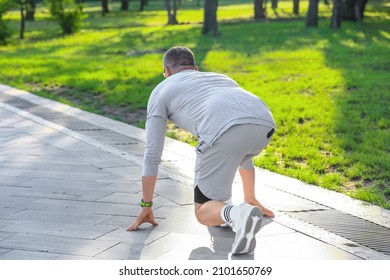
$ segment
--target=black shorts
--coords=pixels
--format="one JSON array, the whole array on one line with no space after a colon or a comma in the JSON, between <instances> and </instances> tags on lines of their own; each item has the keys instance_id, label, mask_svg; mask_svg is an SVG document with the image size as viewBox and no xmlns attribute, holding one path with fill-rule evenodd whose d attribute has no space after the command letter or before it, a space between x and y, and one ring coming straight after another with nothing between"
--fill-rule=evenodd
<instances>
[{"instance_id":1,"label":"black shorts","mask_svg":"<svg viewBox=\"0 0 390 280\"><path fill-rule=\"evenodd\" d=\"M203 204L206 203L206 202L211 200L211 199L205 196L198 187L197 185L194 189L194 202L199 204Z\"/></svg>"}]
</instances>

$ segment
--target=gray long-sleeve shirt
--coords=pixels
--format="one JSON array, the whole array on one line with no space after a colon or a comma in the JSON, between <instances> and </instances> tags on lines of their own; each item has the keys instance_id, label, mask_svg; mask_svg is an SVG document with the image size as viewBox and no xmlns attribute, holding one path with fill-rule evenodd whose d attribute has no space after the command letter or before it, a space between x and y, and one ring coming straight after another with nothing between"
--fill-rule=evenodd
<instances>
[{"instance_id":1,"label":"gray long-sleeve shirt","mask_svg":"<svg viewBox=\"0 0 390 280\"><path fill-rule=\"evenodd\" d=\"M198 138L199 142L212 146L219 136L232 126L239 124L248 124L263 125L272 128L276 128L272 114L266 104L256 96L240 87L233 79L221 74L191 70L187 70L172 75L159 84L153 91L148 102L146 126L146 141L142 176L153 176L157 175L163 149L166 129L166 121L170 120L178 126L188 131Z\"/></svg>"}]
</instances>

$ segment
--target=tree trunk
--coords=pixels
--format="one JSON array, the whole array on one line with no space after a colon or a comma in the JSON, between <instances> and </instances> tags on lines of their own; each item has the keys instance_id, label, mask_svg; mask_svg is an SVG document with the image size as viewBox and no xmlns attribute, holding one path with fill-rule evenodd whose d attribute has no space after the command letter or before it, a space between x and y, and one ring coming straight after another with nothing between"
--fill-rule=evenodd
<instances>
[{"instance_id":1,"label":"tree trunk","mask_svg":"<svg viewBox=\"0 0 390 280\"><path fill-rule=\"evenodd\" d=\"M36 0L27 0L26 3L27 4L26 9L27 9L26 14L26 20L30 21L34 21L35 19Z\"/></svg>"},{"instance_id":2,"label":"tree trunk","mask_svg":"<svg viewBox=\"0 0 390 280\"><path fill-rule=\"evenodd\" d=\"M140 11L144 11L145 7L148 3L147 4L147 0L140 0Z\"/></svg>"},{"instance_id":3,"label":"tree trunk","mask_svg":"<svg viewBox=\"0 0 390 280\"><path fill-rule=\"evenodd\" d=\"M257 19L262 19L266 17L265 12L265 8L263 7L264 3L264 1L262 0L254 0L254 18Z\"/></svg>"},{"instance_id":4,"label":"tree trunk","mask_svg":"<svg viewBox=\"0 0 390 280\"><path fill-rule=\"evenodd\" d=\"M333 5L333 12L331 18L330 28L335 29L337 29L341 27L341 11L342 7L341 5L342 0L334 0Z\"/></svg>"},{"instance_id":5,"label":"tree trunk","mask_svg":"<svg viewBox=\"0 0 390 280\"><path fill-rule=\"evenodd\" d=\"M121 0L121 5L120 10L122 10L127 11L129 7L129 0Z\"/></svg>"},{"instance_id":6,"label":"tree trunk","mask_svg":"<svg viewBox=\"0 0 390 280\"><path fill-rule=\"evenodd\" d=\"M354 10L355 14L356 21L360 22L360 24L363 20L365 8L368 0L357 0L355 4Z\"/></svg>"},{"instance_id":7,"label":"tree trunk","mask_svg":"<svg viewBox=\"0 0 390 280\"><path fill-rule=\"evenodd\" d=\"M318 25L318 8L319 0L309 0L309 6L306 19L306 27L317 27Z\"/></svg>"},{"instance_id":8,"label":"tree trunk","mask_svg":"<svg viewBox=\"0 0 390 280\"><path fill-rule=\"evenodd\" d=\"M109 9L108 4L109 0L101 0L102 10L102 16L105 16L107 12L108 13L109 13Z\"/></svg>"},{"instance_id":9,"label":"tree trunk","mask_svg":"<svg viewBox=\"0 0 390 280\"><path fill-rule=\"evenodd\" d=\"M26 2L22 0L21 2L20 0L20 10L21 18L20 35L20 39L24 39L25 27L25 18L26 20L25 14Z\"/></svg>"},{"instance_id":10,"label":"tree trunk","mask_svg":"<svg viewBox=\"0 0 390 280\"><path fill-rule=\"evenodd\" d=\"M166 6L168 17L168 25L173 25L178 24L177 17L176 19L177 9L177 1L179 0L173 0L173 10L171 7L171 0L165 0L166 4Z\"/></svg>"},{"instance_id":11,"label":"tree trunk","mask_svg":"<svg viewBox=\"0 0 390 280\"><path fill-rule=\"evenodd\" d=\"M277 9L278 7L278 0L272 0L271 8L273 9Z\"/></svg>"},{"instance_id":12,"label":"tree trunk","mask_svg":"<svg viewBox=\"0 0 390 280\"><path fill-rule=\"evenodd\" d=\"M346 0L346 1L342 3L343 13L342 18L345 20L355 21L362 22L364 15L365 7L367 3L367 0Z\"/></svg>"},{"instance_id":13,"label":"tree trunk","mask_svg":"<svg viewBox=\"0 0 390 280\"><path fill-rule=\"evenodd\" d=\"M293 0L293 12L295 15L299 15L299 0Z\"/></svg>"},{"instance_id":14,"label":"tree trunk","mask_svg":"<svg viewBox=\"0 0 390 280\"><path fill-rule=\"evenodd\" d=\"M204 5L204 19L202 31L202 34L206 34L210 33L214 36L215 36L219 35L217 17L218 0L205 0Z\"/></svg>"}]
</instances>

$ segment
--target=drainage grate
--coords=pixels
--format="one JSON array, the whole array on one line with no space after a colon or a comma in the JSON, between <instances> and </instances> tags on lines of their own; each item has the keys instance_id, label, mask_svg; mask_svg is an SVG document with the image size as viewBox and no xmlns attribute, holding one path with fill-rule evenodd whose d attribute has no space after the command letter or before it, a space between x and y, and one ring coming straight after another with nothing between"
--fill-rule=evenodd
<instances>
[{"instance_id":1,"label":"drainage grate","mask_svg":"<svg viewBox=\"0 0 390 280\"><path fill-rule=\"evenodd\" d=\"M338 235L379 252L390 255L390 229L352 215L331 209L332 210L320 210L298 211L287 212L292 216L299 219L319 227L323 229Z\"/></svg>"}]
</instances>

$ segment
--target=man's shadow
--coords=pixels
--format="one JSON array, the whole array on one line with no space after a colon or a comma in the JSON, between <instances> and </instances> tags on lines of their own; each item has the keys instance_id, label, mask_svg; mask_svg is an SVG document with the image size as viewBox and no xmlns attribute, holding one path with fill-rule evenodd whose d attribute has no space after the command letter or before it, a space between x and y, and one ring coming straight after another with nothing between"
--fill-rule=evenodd
<instances>
[{"instance_id":1,"label":"man's shadow","mask_svg":"<svg viewBox=\"0 0 390 280\"><path fill-rule=\"evenodd\" d=\"M208 247L200 247L193 249L189 257L190 260L229 260L227 259L236 260L254 260L254 253L238 255L233 255L230 253L231 251L235 236L235 232L233 231L231 227L207 227L210 234L211 241L211 245ZM261 229L273 221L270 219L263 219ZM257 241L257 247L259 244Z\"/></svg>"}]
</instances>

